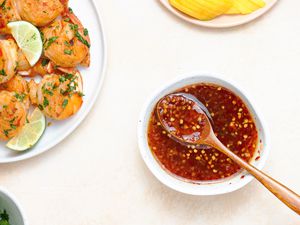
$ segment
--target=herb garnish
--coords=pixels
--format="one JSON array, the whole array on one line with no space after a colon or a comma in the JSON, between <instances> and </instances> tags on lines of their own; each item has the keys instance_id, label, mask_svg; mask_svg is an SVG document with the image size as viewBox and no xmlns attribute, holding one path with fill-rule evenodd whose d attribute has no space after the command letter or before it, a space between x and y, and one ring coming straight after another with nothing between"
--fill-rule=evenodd
<instances>
[{"instance_id":1,"label":"herb garnish","mask_svg":"<svg viewBox=\"0 0 300 225\"><path fill-rule=\"evenodd\" d=\"M68 99L65 99L62 104L62 107L65 108L66 108L66 107L68 104Z\"/></svg>"},{"instance_id":2,"label":"herb garnish","mask_svg":"<svg viewBox=\"0 0 300 225\"><path fill-rule=\"evenodd\" d=\"M1 70L0 71L0 75L4 76L8 76L7 75L4 69L3 69Z\"/></svg>"},{"instance_id":3,"label":"herb garnish","mask_svg":"<svg viewBox=\"0 0 300 225\"><path fill-rule=\"evenodd\" d=\"M45 50L50 47L51 44L55 42L58 38L58 36L56 36L49 38L45 43Z\"/></svg>"},{"instance_id":4,"label":"herb garnish","mask_svg":"<svg viewBox=\"0 0 300 225\"><path fill-rule=\"evenodd\" d=\"M88 35L88 31L86 27L84 30L84 36L87 36Z\"/></svg>"},{"instance_id":5,"label":"herb garnish","mask_svg":"<svg viewBox=\"0 0 300 225\"><path fill-rule=\"evenodd\" d=\"M2 213L0 210L0 225L10 225L9 220L9 216L6 211L5 209Z\"/></svg>"},{"instance_id":6,"label":"herb garnish","mask_svg":"<svg viewBox=\"0 0 300 225\"><path fill-rule=\"evenodd\" d=\"M69 50L65 49L64 52L65 54L70 55L71 55L73 51L71 50Z\"/></svg>"},{"instance_id":7,"label":"herb garnish","mask_svg":"<svg viewBox=\"0 0 300 225\"><path fill-rule=\"evenodd\" d=\"M70 24L71 31L72 29L75 33L75 35L78 39L78 40L84 44L89 48L90 48L90 43L82 37L78 30L78 25L76 24ZM87 31L83 31L88 34L87 32L88 32L86 28L85 30Z\"/></svg>"},{"instance_id":8,"label":"herb garnish","mask_svg":"<svg viewBox=\"0 0 300 225\"><path fill-rule=\"evenodd\" d=\"M45 96L43 102L43 107L46 108L49 104L49 102L47 98Z\"/></svg>"},{"instance_id":9,"label":"herb garnish","mask_svg":"<svg viewBox=\"0 0 300 225\"><path fill-rule=\"evenodd\" d=\"M82 37L78 31L77 32L76 30L75 35L78 39L78 40L84 44L89 48L90 48L90 43Z\"/></svg>"},{"instance_id":10,"label":"herb garnish","mask_svg":"<svg viewBox=\"0 0 300 225\"><path fill-rule=\"evenodd\" d=\"M2 10L6 10L6 6L5 5L7 0L4 0L2 4L1 3L0 8L2 8Z\"/></svg>"},{"instance_id":11,"label":"herb garnish","mask_svg":"<svg viewBox=\"0 0 300 225\"><path fill-rule=\"evenodd\" d=\"M27 95L23 93L19 94L21 93L15 93L15 97L21 102L23 102L23 101L26 96Z\"/></svg>"},{"instance_id":12,"label":"herb garnish","mask_svg":"<svg viewBox=\"0 0 300 225\"><path fill-rule=\"evenodd\" d=\"M68 41L64 41L64 44L69 47L71 47L71 45Z\"/></svg>"},{"instance_id":13,"label":"herb garnish","mask_svg":"<svg viewBox=\"0 0 300 225\"><path fill-rule=\"evenodd\" d=\"M47 65L49 63L49 59L42 59L42 62L41 63L43 67Z\"/></svg>"},{"instance_id":14,"label":"herb garnish","mask_svg":"<svg viewBox=\"0 0 300 225\"><path fill-rule=\"evenodd\" d=\"M10 129L5 129L7 130L3 130L3 134L4 133L7 138L9 134L9 132L12 130ZM0 225L1 225L1 224L0 223Z\"/></svg>"}]
</instances>

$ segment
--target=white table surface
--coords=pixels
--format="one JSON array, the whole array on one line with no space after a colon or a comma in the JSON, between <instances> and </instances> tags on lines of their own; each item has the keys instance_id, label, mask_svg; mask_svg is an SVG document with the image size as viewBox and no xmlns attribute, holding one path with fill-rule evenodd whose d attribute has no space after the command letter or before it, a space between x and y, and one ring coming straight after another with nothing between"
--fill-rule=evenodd
<instances>
[{"instance_id":1,"label":"white table surface","mask_svg":"<svg viewBox=\"0 0 300 225\"><path fill-rule=\"evenodd\" d=\"M51 151L29 160L17 163L0 166L0 183L16 195L24 207L31 225L149 225L186 225L190 224L221 225L296 225L300 224L300 218L277 200L256 181L233 193L214 197L194 197L175 192L161 184L148 170L140 157L137 145L136 130L138 115L144 101L159 85L185 73L204 70L223 74L239 83L254 99L265 117L271 132L272 149L265 170L294 190L300 192L300 54L300 1L292 0L281 1L272 11L262 18L250 24L232 29L216 30L199 28L181 21L170 14L161 7L156 0L143 1L133 0L98 0L97 4L103 18L108 46L108 67L103 88L94 108L82 125L70 136Z\"/></svg>"}]
</instances>

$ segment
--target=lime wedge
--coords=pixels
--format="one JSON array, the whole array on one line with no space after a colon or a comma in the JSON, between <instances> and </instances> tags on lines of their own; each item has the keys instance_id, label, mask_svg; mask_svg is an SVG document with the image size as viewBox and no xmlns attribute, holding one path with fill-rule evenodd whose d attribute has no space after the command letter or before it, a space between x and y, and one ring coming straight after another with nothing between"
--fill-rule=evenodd
<instances>
[{"instance_id":1,"label":"lime wedge","mask_svg":"<svg viewBox=\"0 0 300 225\"><path fill-rule=\"evenodd\" d=\"M28 22L24 21L17 21L15 22L11 22L6 25L10 28L12 36L13 36L17 43L17 44L22 51L31 66L34 66L41 56L43 48L43 45L41 36L39 31L35 26Z\"/></svg>"},{"instance_id":2,"label":"lime wedge","mask_svg":"<svg viewBox=\"0 0 300 225\"><path fill-rule=\"evenodd\" d=\"M32 113L29 119L29 121L22 129L20 133L9 141L6 146L7 147L13 150L18 151L24 151L29 149L35 145L38 141L42 135L44 131L46 126L46 122L45 117L41 111L37 108L32 112Z\"/></svg>"}]
</instances>

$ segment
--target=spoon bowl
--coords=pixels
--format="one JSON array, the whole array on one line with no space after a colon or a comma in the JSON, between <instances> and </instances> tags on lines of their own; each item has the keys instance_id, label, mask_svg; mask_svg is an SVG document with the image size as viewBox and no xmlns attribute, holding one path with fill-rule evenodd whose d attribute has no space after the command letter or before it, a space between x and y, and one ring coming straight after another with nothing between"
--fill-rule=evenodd
<instances>
[{"instance_id":1,"label":"spoon bowl","mask_svg":"<svg viewBox=\"0 0 300 225\"><path fill-rule=\"evenodd\" d=\"M176 141L186 145L190 144L195 145L200 145L205 143L197 142L207 138L212 130L212 127L210 122L211 118L208 117L209 113L205 106L194 96L190 94L184 93L178 93L174 94L171 94L164 97L159 101L156 107L156 113L157 117L164 128ZM193 121L193 116L194 118L195 121Z\"/></svg>"}]
</instances>

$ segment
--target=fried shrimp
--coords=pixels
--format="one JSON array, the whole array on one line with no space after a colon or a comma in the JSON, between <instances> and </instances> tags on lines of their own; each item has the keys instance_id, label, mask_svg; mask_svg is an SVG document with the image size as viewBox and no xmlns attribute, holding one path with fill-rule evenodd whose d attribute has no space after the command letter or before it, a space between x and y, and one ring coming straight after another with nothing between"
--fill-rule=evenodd
<instances>
[{"instance_id":1,"label":"fried shrimp","mask_svg":"<svg viewBox=\"0 0 300 225\"><path fill-rule=\"evenodd\" d=\"M63 3L59 0L16 0L19 13L22 19L27 21L39 27L44 26L50 23L64 11L64 7Z\"/></svg>"},{"instance_id":2,"label":"fried shrimp","mask_svg":"<svg viewBox=\"0 0 300 225\"><path fill-rule=\"evenodd\" d=\"M8 81L8 82L0 84L0 91L5 90L5 91L14 92L18 95L17 96L21 98L23 102L27 109L29 109L30 103L29 94L29 90L27 81L22 77L18 75L17 75Z\"/></svg>"},{"instance_id":3,"label":"fried shrimp","mask_svg":"<svg viewBox=\"0 0 300 225\"><path fill-rule=\"evenodd\" d=\"M7 140L17 135L26 122L27 111L26 107L23 102L23 98L18 93L5 91L0 91L0 139L3 140Z\"/></svg>"},{"instance_id":4,"label":"fried shrimp","mask_svg":"<svg viewBox=\"0 0 300 225\"><path fill-rule=\"evenodd\" d=\"M35 83L32 79L29 83L30 97L31 103L38 106L42 111L45 115L56 120L62 120L68 118L77 112L81 107L83 101L82 98L82 81L79 72L75 74L63 74L65 75L53 74L44 76L40 83Z\"/></svg>"},{"instance_id":5,"label":"fried shrimp","mask_svg":"<svg viewBox=\"0 0 300 225\"><path fill-rule=\"evenodd\" d=\"M10 40L0 40L0 83L4 83L10 80L16 73L17 62L18 58L17 51L17 46L15 42L13 40L9 39Z\"/></svg>"},{"instance_id":6,"label":"fried shrimp","mask_svg":"<svg viewBox=\"0 0 300 225\"><path fill-rule=\"evenodd\" d=\"M70 12L66 12L64 18L56 20L51 24L45 27L41 30L44 35L45 42L44 47L44 52L45 56L51 60L55 65L62 67L75 67L78 65L89 66L89 53L90 41L89 37L88 32L82 25L78 19L74 14Z\"/></svg>"},{"instance_id":7,"label":"fried shrimp","mask_svg":"<svg viewBox=\"0 0 300 225\"><path fill-rule=\"evenodd\" d=\"M17 9L17 7L14 0L0 0L0 34L4 34L9 33L9 29L7 28L7 24L8 22L17 21L21 19Z\"/></svg>"}]
</instances>

